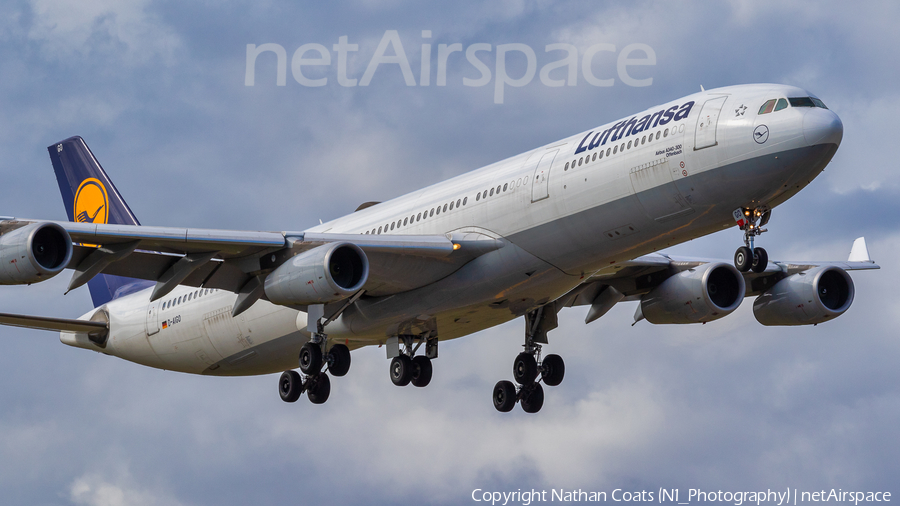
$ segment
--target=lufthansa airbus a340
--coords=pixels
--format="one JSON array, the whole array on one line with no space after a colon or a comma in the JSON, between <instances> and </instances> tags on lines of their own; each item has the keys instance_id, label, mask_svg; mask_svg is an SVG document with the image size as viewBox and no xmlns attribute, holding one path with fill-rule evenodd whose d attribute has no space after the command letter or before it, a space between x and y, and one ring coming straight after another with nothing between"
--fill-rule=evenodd
<instances>
[{"instance_id":1,"label":"lufthansa airbus a340","mask_svg":"<svg viewBox=\"0 0 900 506\"><path fill-rule=\"evenodd\" d=\"M561 384L565 369L561 356L540 354L562 307L587 306L586 324L598 319L620 301L638 301L635 317L655 324L704 323L727 316L751 295L756 319L763 325L815 325L841 316L854 300L854 284L846 270L879 268L870 260L863 237L855 240L847 262L773 262L756 242L774 208L801 190L827 166L841 143L843 128L840 118L813 94L792 86L761 84L705 90L546 145L386 202L362 204L354 213L300 232L252 232L142 226L80 136L69 138L48 148L70 222L0 217L0 284L29 284L51 278L67 268L74 271L68 290L88 284L95 308L78 319L0 314L1 324L60 331L61 342L156 368L206 375L252 375L282 372L278 386L282 400L293 403L305 392L314 404L328 400L332 377L348 374L352 349L373 345L386 348L390 378L397 385L427 386L440 343L524 316L524 350L514 358L512 381L499 381L492 392L495 409L509 412L518 402L527 413L541 410L544 388ZM654 251L737 225L744 237L733 262L668 256Z\"/></svg>"}]
</instances>

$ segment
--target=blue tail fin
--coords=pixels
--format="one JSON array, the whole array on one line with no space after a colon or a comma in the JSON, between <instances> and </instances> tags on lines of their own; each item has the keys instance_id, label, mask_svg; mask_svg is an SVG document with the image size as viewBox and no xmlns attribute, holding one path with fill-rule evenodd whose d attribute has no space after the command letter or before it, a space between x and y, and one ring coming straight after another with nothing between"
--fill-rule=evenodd
<instances>
[{"instance_id":1,"label":"blue tail fin","mask_svg":"<svg viewBox=\"0 0 900 506\"><path fill-rule=\"evenodd\" d=\"M82 138L75 136L48 147L49 153L69 220L75 222L105 223L140 226L139 222ZM152 282L124 277L100 274L91 279L88 284L94 306L97 307L113 299L153 285Z\"/></svg>"}]
</instances>

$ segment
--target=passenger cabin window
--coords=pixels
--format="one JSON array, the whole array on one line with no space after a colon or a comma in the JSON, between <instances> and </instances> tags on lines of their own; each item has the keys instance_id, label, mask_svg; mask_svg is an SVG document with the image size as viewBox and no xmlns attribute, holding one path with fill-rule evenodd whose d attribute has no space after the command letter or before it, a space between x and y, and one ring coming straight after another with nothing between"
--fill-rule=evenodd
<instances>
[{"instance_id":1,"label":"passenger cabin window","mask_svg":"<svg viewBox=\"0 0 900 506\"><path fill-rule=\"evenodd\" d=\"M788 101L783 98L778 99L778 100L774 109L774 111L779 111L784 109L788 107Z\"/></svg>"}]
</instances>

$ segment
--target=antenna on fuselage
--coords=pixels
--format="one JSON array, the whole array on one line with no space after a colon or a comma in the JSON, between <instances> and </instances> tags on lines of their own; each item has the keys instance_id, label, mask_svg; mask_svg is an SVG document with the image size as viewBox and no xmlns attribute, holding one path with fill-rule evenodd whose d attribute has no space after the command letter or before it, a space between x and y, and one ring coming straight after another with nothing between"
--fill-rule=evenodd
<instances>
[{"instance_id":1,"label":"antenna on fuselage","mask_svg":"<svg viewBox=\"0 0 900 506\"><path fill-rule=\"evenodd\" d=\"M701 92L705 92L705 90L702 84L700 86Z\"/></svg>"}]
</instances>

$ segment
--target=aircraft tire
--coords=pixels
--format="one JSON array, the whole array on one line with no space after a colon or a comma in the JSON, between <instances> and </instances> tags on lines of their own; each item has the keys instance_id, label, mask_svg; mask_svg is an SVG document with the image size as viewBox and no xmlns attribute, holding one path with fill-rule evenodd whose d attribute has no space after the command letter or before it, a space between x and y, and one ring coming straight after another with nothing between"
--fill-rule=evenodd
<instances>
[{"instance_id":1,"label":"aircraft tire","mask_svg":"<svg viewBox=\"0 0 900 506\"><path fill-rule=\"evenodd\" d=\"M749 247L741 246L736 251L734 257L734 266L741 272L746 272L750 270L753 260L753 254Z\"/></svg>"},{"instance_id":2,"label":"aircraft tire","mask_svg":"<svg viewBox=\"0 0 900 506\"><path fill-rule=\"evenodd\" d=\"M755 248L753 262L751 268L754 272L759 273L764 272L766 268L768 263L768 256L766 250L762 248Z\"/></svg>"},{"instance_id":3,"label":"aircraft tire","mask_svg":"<svg viewBox=\"0 0 900 506\"><path fill-rule=\"evenodd\" d=\"M537 376L538 370L536 361L533 355L528 353L522 352L515 359L513 367L513 372L514 380L520 384L526 385L534 382Z\"/></svg>"},{"instance_id":4,"label":"aircraft tire","mask_svg":"<svg viewBox=\"0 0 900 506\"><path fill-rule=\"evenodd\" d=\"M323 360L321 349L318 345L308 342L301 349L299 359L300 368L303 373L313 375L321 371Z\"/></svg>"},{"instance_id":5,"label":"aircraft tire","mask_svg":"<svg viewBox=\"0 0 900 506\"><path fill-rule=\"evenodd\" d=\"M330 354L331 354L333 361L329 368L329 372L336 377L341 377L346 375L349 370L351 362L351 355L348 347L342 344L337 344L331 347Z\"/></svg>"},{"instance_id":6,"label":"aircraft tire","mask_svg":"<svg viewBox=\"0 0 900 506\"><path fill-rule=\"evenodd\" d=\"M322 404L326 402L330 394L330 381L329 376L325 373L319 373L315 378L307 391L309 400L314 404Z\"/></svg>"},{"instance_id":7,"label":"aircraft tire","mask_svg":"<svg viewBox=\"0 0 900 506\"><path fill-rule=\"evenodd\" d=\"M544 393L542 387L539 383L535 383L530 387L524 387L529 389L522 398L520 402L523 410L527 413L536 413L540 411L543 405L544 399Z\"/></svg>"},{"instance_id":8,"label":"aircraft tire","mask_svg":"<svg viewBox=\"0 0 900 506\"><path fill-rule=\"evenodd\" d=\"M551 354L546 356L542 362L542 379L543 383L549 386L558 386L563 380L565 373L565 365L563 359L559 355Z\"/></svg>"},{"instance_id":9,"label":"aircraft tire","mask_svg":"<svg viewBox=\"0 0 900 506\"><path fill-rule=\"evenodd\" d=\"M493 389L493 404L496 409L501 412L508 412L512 410L516 403L516 389L514 383L504 380L498 382Z\"/></svg>"},{"instance_id":10,"label":"aircraft tire","mask_svg":"<svg viewBox=\"0 0 900 506\"><path fill-rule=\"evenodd\" d=\"M425 387L430 383L433 373L433 369L431 359L421 355L413 358L412 361L411 376L410 380L413 385L417 387Z\"/></svg>"},{"instance_id":11,"label":"aircraft tire","mask_svg":"<svg viewBox=\"0 0 900 506\"><path fill-rule=\"evenodd\" d=\"M279 391L281 399L285 402L292 403L297 401L301 395L303 391L302 379L296 371L290 370L282 373L279 382Z\"/></svg>"},{"instance_id":12,"label":"aircraft tire","mask_svg":"<svg viewBox=\"0 0 900 506\"><path fill-rule=\"evenodd\" d=\"M390 365L390 376L393 383L398 386L405 386L410 383L412 374L412 362L408 356L404 355L399 355L393 358Z\"/></svg>"}]
</instances>

